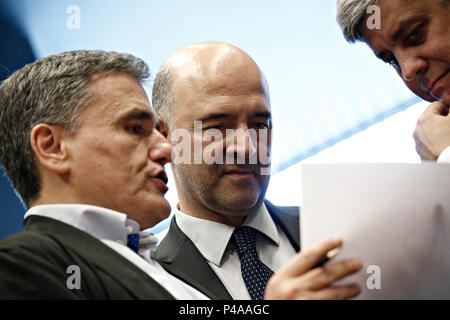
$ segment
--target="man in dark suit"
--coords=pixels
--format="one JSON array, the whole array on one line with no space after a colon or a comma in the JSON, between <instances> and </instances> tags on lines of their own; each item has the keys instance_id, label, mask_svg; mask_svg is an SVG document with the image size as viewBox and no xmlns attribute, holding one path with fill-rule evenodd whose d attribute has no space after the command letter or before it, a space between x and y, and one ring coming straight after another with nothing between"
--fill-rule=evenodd
<instances>
[{"instance_id":1,"label":"man in dark suit","mask_svg":"<svg viewBox=\"0 0 450 320\"><path fill-rule=\"evenodd\" d=\"M272 122L269 92L265 77L254 61L243 51L226 43L208 42L191 45L178 51L169 58L156 76L153 91L153 105L163 120L163 131L172 143L174 148L172 165L179 198L179 203L167 235L151 256L168 271L214 299L250 299L275 298L264 288L269 288L287 275L298 257L299 245L299 208L286 208L276 207L264 198L269 181ZM327 281L315 282L314 275L306 273L315 265L310 263L300 279L313 279L312 283L295 288L297 297L321 299L348 298L358 294L358 288L354 286L341 288L329 286L336 280L334 276ZM341 271L341 277L358 271L358 264L337 266ZM320 273L324 269L314 269L310 272Z\"/></svg>"},{"instance_id":2,"label":"man in dark suit","mask_svg":"<svg viewBox=\"0 0 450 320\"><path fill-rule=\"evenodd\" d=\"M0 299L207 299L207 297L169 274L150 258L150 251L156 243L155 237L139 230L151 227L169 215L170 207L164 196L167 180L163 166L170 160L172 148L160 132L157 117L141 84L149 75L147 66L142 60L127 54L98 51L73 51L47 57L26 66L9 77L0 87L0 160L13 185L29 209L24 220L25 231L7 238L0 243Z\"/></svg>"}]
</instances>

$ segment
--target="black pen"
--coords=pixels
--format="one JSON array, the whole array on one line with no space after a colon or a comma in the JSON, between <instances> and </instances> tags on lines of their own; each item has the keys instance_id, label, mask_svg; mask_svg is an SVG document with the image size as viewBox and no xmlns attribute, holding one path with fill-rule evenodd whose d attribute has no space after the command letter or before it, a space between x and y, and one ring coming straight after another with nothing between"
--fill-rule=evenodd
<instances>
[{"instance_id":1,"label":"black pen","mask_svg":"<svg viewBox=\"0 0 450 320\"><path fill-rule=\"evenodd\" d=\"M321 267L326 263L333 258L341 251L341 247L338 247L334 249L329 251L317 262L313 268L317 268Z\"/></svg>"}]
</instances>

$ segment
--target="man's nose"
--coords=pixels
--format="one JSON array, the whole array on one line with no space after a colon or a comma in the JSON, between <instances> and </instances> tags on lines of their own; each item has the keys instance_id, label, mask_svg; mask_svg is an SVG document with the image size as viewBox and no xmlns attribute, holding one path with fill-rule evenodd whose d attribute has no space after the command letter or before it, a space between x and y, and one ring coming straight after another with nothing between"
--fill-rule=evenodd
<instances>
[{"instance_id":1,"label":"man's nose","mask_svg":"<svg viewBox=\"0 0 450 320\"><path fill-rule=\"evenodd\" d=\"M246 128L242 129L243 128L234 130L230 138L227 133L227 154L234 154L238 156L247 158L255 155L257 151L256 148L256 136Z\"/></svg>"},{"instance_id":2,"label":"man's nose","mask_svg":"<svg viewBox=\"0 0 450 320\"><path fill-rule=\"evenodd\" d=\"M172 147L168 140L157 130L155 130L150 140L150 144L149 157L151 161L157 162L163 165L171 161Z\"/></svg>"},{"instance_id":3,"label":"man's nose","mask_svg":"<svg viewBox=\"0 0 450 320\"><path fill-rule=\"evenodd\" d=\"M405 50L397 53L396 57L399 63L401 70L402 76L405 81L412 81L418 79L421 75L427 69L428 65L427 61L416 54L409 50Z\"/></svg>"}]
</instances>

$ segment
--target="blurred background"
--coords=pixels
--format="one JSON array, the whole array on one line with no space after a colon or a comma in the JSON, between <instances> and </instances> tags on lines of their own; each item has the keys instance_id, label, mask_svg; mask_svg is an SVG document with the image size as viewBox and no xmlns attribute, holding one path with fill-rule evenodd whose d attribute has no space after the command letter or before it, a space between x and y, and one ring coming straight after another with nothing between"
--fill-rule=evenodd
<instances>
[{"instance_id":1,"label":"blurred background","mask_svg":"<svg viewBox=\"0 0 450 320\"><path fill-rule=\"evenodd\" d=\"M278 205L301 205L301 164L307 162L399 162L412 163L421 161L415 152L412 134L418 117L427 105L408 91L392 68L377 59L365 44L350 45L346 43L335 20L335 0L308 1L304 0L230 0L226 1L210 0L79 0L1 0L0 5L0 81L26 64L51 54L78 49L100 49L131 53L146 60L154 75L168 56L181 47L200 41L223 41L238 46L252 56L266 75L270 87L274 127L272 173L267 198ZM7 178L0 168L0 239L22 230L21 225L25 209L11 187ZM169 171L169 191L166 195L174 208L177 202L175 186ZM167 219L150 230L163 236L169 224ZM151 97L151 82L146 90Z\"/></svg>"}]
</instances>

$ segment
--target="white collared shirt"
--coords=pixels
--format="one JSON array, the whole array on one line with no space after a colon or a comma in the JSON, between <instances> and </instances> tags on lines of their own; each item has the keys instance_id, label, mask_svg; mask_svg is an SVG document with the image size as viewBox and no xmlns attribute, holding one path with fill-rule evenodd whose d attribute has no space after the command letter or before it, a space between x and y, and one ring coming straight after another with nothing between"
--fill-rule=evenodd
<instances>
[{"instance_id":1,"label":"white collared shirt","mask_svg":"<svg viewBox=\"0 0 450 320\"><path fill-rule=\"evenodd\" d=\"M155 248L158 239L150 233L146 232L140 232L139 224L136 222L127 218L126 214L96 206L73 204L57 204L55 205L41 205L30 208L25 214L25 218L31 215L38 215L54 219L70 225L85 232L98 239L142 270L163 287L177 299L184 300L190 299L203 300L210 299L197 290L173 276L163 269L157 262L150 258L150 251ZM140 233L140 242L139 255L137 254L127 246L127 236L134 233Z\"/></svg>"},{"instance_id":2,"label":"white collared shirt","mask_svg":"<svg viewBox=\"0 0 450 320\"><path fill-rule=\"evenodd\" d=\"M175 216L177 224L181 230L194 244L222 282L233 299L243 300L247 300L251 299L241 274L240 261L239 257L233 246L229 241L235 228L224 224L207 220L201 219L185 214L176 209ZM260 260L275 272L288 262L296 253L289 240L280 227L275 224L268 211L264 203L257 212L246 217L242 226L250 226L262 233L257 233L256 242L257 253Z\"/></svg>"}]
</instances>

